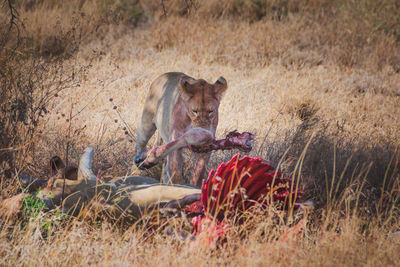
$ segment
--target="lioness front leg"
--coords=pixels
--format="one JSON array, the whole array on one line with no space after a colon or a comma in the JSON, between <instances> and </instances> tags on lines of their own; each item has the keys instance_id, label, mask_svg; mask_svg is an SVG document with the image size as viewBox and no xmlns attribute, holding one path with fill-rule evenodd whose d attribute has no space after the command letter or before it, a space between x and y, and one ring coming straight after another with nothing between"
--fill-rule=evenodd
<instances>
[{"instance_id":1,"label":"lioness front leg","mask_svg":"<svg viewBox=\"0 0 400 267\"><path fill-rule=\"evenodd\" d=\"M147 108L145 108L142 115L141 122L141 123L137 131L137 138L135 148L135 154L136 156L145 151L146 151L146 146L151 137L153 136L156 130L156 126L153 122L154 114L154 112L153 112Z\"/></svg>"},{"instance_id":2,"label":"lioness front leg","mask_svg":"<svg viewBox=\"0 0 400 267\"><path fill-rule=\"evenodd\" d=\"M167 158L167 171L163 173L163 181L164 183L181 184L183 183L183 156L182 154L183 152L181 148L170 153Z\"/></svg>"},{"instance_id":3,"label":"lioness front leg","mask_svg":"<svg viewBox=\"0 0 400 267\"><path fill-rule=\"evenodd\" d=\"M192 155L191 170L192 168L192 179L190 183L193 185L197 186L201 186L202 182L202 181L205 177L205 168L208 162L210 157L210 153L197 153L193 152Z\"/></svg>"}]
</instances>

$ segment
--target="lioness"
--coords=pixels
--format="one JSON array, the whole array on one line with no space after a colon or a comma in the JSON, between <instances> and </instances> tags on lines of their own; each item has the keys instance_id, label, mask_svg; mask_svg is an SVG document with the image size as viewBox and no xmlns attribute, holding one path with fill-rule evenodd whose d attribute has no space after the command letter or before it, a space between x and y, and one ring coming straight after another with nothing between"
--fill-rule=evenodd
<instances>
[{"instance_id":1,"label":"lioness","mask_svg":"<svg viewBox=\"0 0 400 267\"><path fill-rule=\"evenodd\" d=\"M221 76L214 84L210 84L201 78L197 80L183 73L173 72L162 74L153 82L146 100L138 133L135 149L135 154L138 155L145 151L146 145L157 129L163 142L167 143L179 137L189 130L196 127L208 130L212 132L214 139L218 121L218 110L220 103L222 97L227 88L227 81ZM168 155L162 178L164 183L183 183L183 161L182 148ZM192 175L191 184L195 185L199 185L204 177L205 171L205 166L209 160L210 153L192 153Z\"/></svg>"}]
</instances>

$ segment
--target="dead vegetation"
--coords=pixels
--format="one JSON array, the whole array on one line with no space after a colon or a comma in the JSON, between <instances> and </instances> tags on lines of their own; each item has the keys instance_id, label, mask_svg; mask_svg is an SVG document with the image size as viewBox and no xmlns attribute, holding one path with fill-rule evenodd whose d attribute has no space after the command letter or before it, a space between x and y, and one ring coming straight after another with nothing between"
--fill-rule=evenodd
<instances>
[{"instance_id":1,"label":"dead vegetation","mask_svg":"<svg viewBox=\"0 0 400 267\"><path fill-rule=\"evenodd\" d=\"M317 205L311 214L298 216L307 219L307 225L301 235L278 243L285 230L294 223L283 215L262 216L242 227L232 227L224 244L218 249L206 249L180 239L176 231L167 236L164 227L150 227L145 220L131 226L114 225L99 214L86 213L77 218L67 217L58 211L43 213L40 209L21 214L18 222L11 226L0 220L0 265L76 264L111 265L220 265L258 265L262 264L287 265L295 263L302 265L396 265L396 257L400 252L399 239L394 232L399 231L400 89L400 6L397 0L377 1L332 1L318 0L296 1L256 1L252 0L206 1L127 1L2 1L0 16L0 172L2 197L9 197L20 191L15 178L19 171L38 177L49 178L47 161L55 154L75 165L84 147L91 145L96 149L96 171L108 165L105 175L124 175L138 172L132 165L135 132L149 85L159 75L168 71L183 71L194 77L214 80L223 74L230 86L220 106L221 116L217 136L236 129L257 134L255 149L250 154L270 161L287 175L299 180L307 199L312 199ZM213 154L209 169L230 158L236 152L219 152ZM184 222L174 217L168 224L174 229L185 228Z\"/></svg>"}]
</instances>

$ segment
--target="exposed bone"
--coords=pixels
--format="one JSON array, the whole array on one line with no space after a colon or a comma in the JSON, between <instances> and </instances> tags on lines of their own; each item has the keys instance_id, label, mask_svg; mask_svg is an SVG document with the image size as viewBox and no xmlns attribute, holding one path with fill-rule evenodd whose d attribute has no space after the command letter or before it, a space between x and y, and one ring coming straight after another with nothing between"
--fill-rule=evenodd
<instances>
[{"instance_id":1,"label":"exposed bone","mask_svg":"<svg viewBox=\"0 0 400 267\"><path fill-rule=\"evenodd\" d=\"M211 132L201 128L193 128L177 139L170 142L164 145L158 146L135 157L135 162L139 169L148 169L155 165L162 159L166 157L171 152L181 148L187 148L198 153L206 153L215 150L227 150L236 148L246 152L250 151L252 148L252 140L254 139L254 135L248 132L240 133L236 131L230 132L225 139L218 140L214 140Z\"/></svg>"}]
</instances>

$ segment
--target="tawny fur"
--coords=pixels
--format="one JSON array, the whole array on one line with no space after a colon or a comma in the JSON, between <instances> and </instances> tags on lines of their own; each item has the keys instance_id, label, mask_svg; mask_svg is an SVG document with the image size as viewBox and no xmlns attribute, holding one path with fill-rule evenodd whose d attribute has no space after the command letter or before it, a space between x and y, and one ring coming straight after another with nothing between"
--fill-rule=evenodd
<instances>
[{"instance_id":1,"label":"tawny fur","mask_svg":"<svg viewBox=\"0 0 400 267\"><path fill-rule=\"evenodd\" d=\"M214 84L210 84L202 79L197 80L183 73L173 72L163 74L152 83L143 111L141 123L139 127L135 152L136 156L145 151L146 145L157 129L161 139L164 143L168 143L178 138L191 129L196 127L205 129L211 131L214 138L218 122L218 111L221 99L227 87L227 81L221 76ZM182 150L180 149L168 155L166 165L164 166L163 179L163 183L183 183L183 159ZM205 177L205 167L209 159L210 153L202 153L204 154L193 153L191 171L191 184L198 186Z\"/></svg>"}]
</instances>

